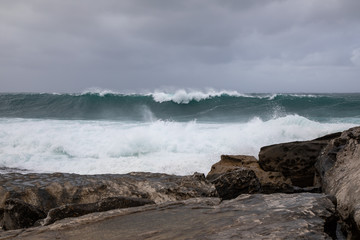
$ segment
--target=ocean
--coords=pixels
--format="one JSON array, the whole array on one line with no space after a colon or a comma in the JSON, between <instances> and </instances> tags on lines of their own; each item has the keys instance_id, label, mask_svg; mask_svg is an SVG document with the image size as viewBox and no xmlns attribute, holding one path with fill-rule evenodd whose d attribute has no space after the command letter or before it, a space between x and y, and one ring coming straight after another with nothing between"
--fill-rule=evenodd
<instances>
[{"instance_id":1,"label":"ocean","mask_svg":"<svg viewBox=\"0 0 360 240\"><path fill-rule=\"evenodd\" d=\"M261 146L290 141L309 140L331 133L342 131L354 126L360 125L360 93L344 94L244 94L234 91L217 91L213 90L203 91L179 90L171 92L162 91L140 94L129 94L98 90L74 94L44 93L0 93L0 172L18 171L23 172L62 172L83 174L126 173L135 171L164 173L182 175L198 172L205 173L209 172L211 165L219 161L221 154L244 154L257 156Z\"/></svg>"}]
</instances>

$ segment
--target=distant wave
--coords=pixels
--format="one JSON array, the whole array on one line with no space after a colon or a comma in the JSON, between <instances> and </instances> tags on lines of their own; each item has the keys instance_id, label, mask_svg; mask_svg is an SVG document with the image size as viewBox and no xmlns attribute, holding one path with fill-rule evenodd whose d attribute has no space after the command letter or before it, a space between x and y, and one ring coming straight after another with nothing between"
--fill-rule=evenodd
<instances>
[{"instance_id":1,"label":"distant wave","mask_svg":"<svg viewBox=\"0 0 360 240\"><path fill-rule=\"evenodd\" d=\"M206 91L193 90L181 89L174 91L157 91L145 93L120 93L115 91L95 88L91 88L86 90L79 94L74 95L95 95L103 97L107 95L130 96L151 96L155 102L161 103L166 102L172 102L180 104L187 104L192 101L196 101L198 102L203 100L210 99L216 97L227 96L232 97L255 98L273 100L277 97L282 96L286 97L287 96L302 98L316 98L322 95L306 94L284 94L280 93L270 94L250 94L240 93L237 91L229 90L225 90L217 91L219 90L210 89Z\"/></svg>"}]
</instances>

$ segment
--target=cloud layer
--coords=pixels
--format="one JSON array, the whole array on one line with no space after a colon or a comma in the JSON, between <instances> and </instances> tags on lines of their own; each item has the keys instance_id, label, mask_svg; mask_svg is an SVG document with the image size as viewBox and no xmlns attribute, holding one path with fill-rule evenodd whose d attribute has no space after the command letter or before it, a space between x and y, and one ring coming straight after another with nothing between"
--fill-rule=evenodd
<instances>
[{"instance_id":1,"label":"cloud layer","mask_svg":"<svg viewBox=\"0 0 360 240\"><path fill-rule=\"evenodd\" d=\"M118 90L133 90L152 89L170 86L180 88L200 88L211 87L221 89L232 89L244 92L349 92L360 91L359 79L360 75L360 0L331 0L327 1L305 0L271 0L267 1L203 0L164 1L156 0L109 0L99 1L89 0L65 1L45 0L1 0L0 5L0 91L36 91L77 92L93 86Z\"/></svg>"}]
</instances>

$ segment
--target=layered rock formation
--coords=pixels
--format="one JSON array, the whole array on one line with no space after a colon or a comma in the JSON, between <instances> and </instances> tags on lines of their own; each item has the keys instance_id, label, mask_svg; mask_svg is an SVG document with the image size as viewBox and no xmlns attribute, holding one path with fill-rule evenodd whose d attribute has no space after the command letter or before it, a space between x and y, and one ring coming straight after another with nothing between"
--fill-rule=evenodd
<instances>
[{"instance_id":1,"label":"layered rock formation","mask_svg":"<svg viewBox=\"0 0 360 240\"><path fill-rule=\"evenodd\" d=\"M323 194L302 193L300 194L274 194L270 195L256 194L252 195L244 194L235 199L221 202L219 198L196 198L184 201L168 203L125 209L113 210L108 212L91 214L78 218L60 220L52 225L24 230L11 231L4 233L3 237L26 240L53 239L81 239L85 240L102 239L158 239L212 239L217 240L228 239L331 239L335 236L336 222L334 216L335 208L331 201Z\"/></svg>"}]
</instances>

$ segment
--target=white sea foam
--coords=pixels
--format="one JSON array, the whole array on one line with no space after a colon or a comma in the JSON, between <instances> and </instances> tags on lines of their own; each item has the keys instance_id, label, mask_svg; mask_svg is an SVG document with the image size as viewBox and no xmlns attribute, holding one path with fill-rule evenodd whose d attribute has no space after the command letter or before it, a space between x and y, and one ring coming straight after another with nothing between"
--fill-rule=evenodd
<instances>
[{"instance_id":1,"label":"white sea foam","mask_svg":"<svg viewBox=\"0 0 360 240\"><path fill-rule=\"evenodd\" d=\"M221 154L242 154L257 155L261 146L288 141L312 139L333 132L344 130L356 124L350 123L318 123L296 115L292 115L266 121L256 118L246 123L233 124L212 124L198 123L194 121L185 123L158 121L143 123L134 123L99 121L77 121L18 119L0 119L0 167L27 169L37 172L70 172L84 174L109 173L125 173L133 171L163 172L173 174L191 174L196 171L206 173L210 170L211 165L219 160Z\"/></svg>"},{"instance_id":2,"label":"white sea foam","mask_svg":"<svg viewBox=\"0 0 360 240\"><path fill-rule=\"evenodd\" d=\"M239 93L236 91L228 91L222 90L224 91L209 90L205 92L201 91L187 90L182 89L176 91L172 93L170 92L156 91L153 93L148 94L151 95L156 102L160 102L172 101L176 103L180 103L185 104L189 103L191 101L198 101L220 96L225 95L238 97L241 96L247 96L247 95Z\"/></svg>"},{"instance_id":3,"label":"white sea foam","mask_svg":"<svg viewBox=\"0 0 360 240\"><path fill-rule=\"evenodd\" d=\"M225 95L227 96L238 97L255 98L273 100L279 96L290 96L300 98L308 97L311 98L316 98L321 95L305 94L282 94L278 93L274 94L246 94L240 93L236 91L230 91L224 90L220 91L214 90L201 91L180 89L174 92L158 91L152 93L146 94L153 97L154 101L161 103L164 102L172 101L179 104L186 104L192 101L199 101L221 96Z\"/></svg>"},{"instance_id":4,"label":"white sea foam","mask_svg":"<svg viewBox=\"0 0 360 240\"><path fill-rule=\"evenodd\" d=\"M80 95L91 94L96 94L100 96L105 96L107 94L118 94L117 92L107 89L98 88L92 87L94 88L89 88L83 91Z\"/></svg>"}]
</instances>

